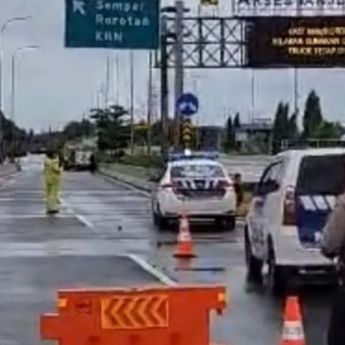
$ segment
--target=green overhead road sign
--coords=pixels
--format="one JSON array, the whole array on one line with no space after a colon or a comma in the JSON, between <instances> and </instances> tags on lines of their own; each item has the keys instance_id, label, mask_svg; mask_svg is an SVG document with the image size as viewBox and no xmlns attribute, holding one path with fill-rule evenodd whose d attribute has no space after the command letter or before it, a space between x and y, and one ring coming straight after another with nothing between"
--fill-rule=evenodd
<instances>
[{"instance_id":1,"label":"green overhead road sign","mask_svg":"<svg viewBox=\"0 0 345 345\"><path fill-rule=\"evenodd\" d=\"M107 48L130 49L154 49L158 48L159 42L159 0L66 0L66 21L65 46L73 48Z\"/></svg>"}]
</instances>

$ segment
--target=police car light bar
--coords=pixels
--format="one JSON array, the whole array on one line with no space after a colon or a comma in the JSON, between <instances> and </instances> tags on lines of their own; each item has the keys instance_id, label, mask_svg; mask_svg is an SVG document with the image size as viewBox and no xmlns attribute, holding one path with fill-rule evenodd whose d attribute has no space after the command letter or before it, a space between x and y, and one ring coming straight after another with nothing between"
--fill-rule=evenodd
<instances>
[{"instance_id":1,"label":"police car light bar","mask_svg":"<svg viewBox=\"0 0 345 345\"><path fill-rule=\"evenodd\" d=\"M193 152L189 150L187 152L187 150L184 152L180 152L170 153L168 159L170 161L186 160L191 159L189 160L196 159L205 159L216 160L219 158L219 154L216 152Z\"/></svg>"}]
</instances>

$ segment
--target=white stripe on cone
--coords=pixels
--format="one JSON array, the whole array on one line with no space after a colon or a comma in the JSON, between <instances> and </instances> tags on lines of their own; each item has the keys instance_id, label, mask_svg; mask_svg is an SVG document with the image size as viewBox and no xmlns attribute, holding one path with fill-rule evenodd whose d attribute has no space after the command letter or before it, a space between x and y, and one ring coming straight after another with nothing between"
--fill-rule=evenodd
<instances>
[{"instance_id":1,"label":"white stripe on cone","mask_svg":"<svg viewBox=\"0 0 345 345\"><path fill-rule=\"evenodd\" d=\"M180 226L179 241L182 242L187 242L191 241L191 237L189 231L189 227L188 220L186 219L182 219L180 222Z\"/></svg>"},{"instance_id":2,"label":"white stripe on cone","mask_svg":"<svg viewBox=\"0 0 345 345\"><path fill-rule=\"evenodd\" d=\"M283 327L283 329L282 340L289 341L295 341L304 340L304 332L303 327L301 321L285 321Z\"/></svg>"}]
</instances>

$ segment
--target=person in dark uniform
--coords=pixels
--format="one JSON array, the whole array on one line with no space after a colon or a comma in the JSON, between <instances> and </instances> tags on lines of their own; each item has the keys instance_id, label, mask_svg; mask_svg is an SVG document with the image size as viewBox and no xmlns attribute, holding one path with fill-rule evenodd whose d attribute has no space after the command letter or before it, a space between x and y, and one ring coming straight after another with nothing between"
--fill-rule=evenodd
<instances>
[{"instance_id":1,"label":"person in dark uniform","mask_svg":"<svg viewBox=\"0 0 345 345\"><path fill-rule=\"evenodd\" d=\"M236 206L237 208L242 204L243 200L243 190L242 185L241 174L237 173L234 176L234 188L236 196Z\"/></svg>"},{"instance_id":2,"label":"person in dark uniform","mask_svg":"<svg viewBox=\"0 0 345 345\"><path fill-rule=\"evenodd\" d=\"M97 164L96 160L95 155L93 152L90 156L90 171L91 173L95 173L97 170Z\"/></svg>"},{"instance_id":3,"label":"person in dark uniform","mask_svg":"<svg viewBox=\"0 0 345 345\"><path fill-rule=\"evenodd\" d=\"M335 207L329 218L323 231L321 242L321 251L323 255L332 260L337 260L337 271L339 279L339 284L332 311L328 333L328 345L341 345L345 344L345 263L345 194L342 194L337 200Z\"/></svg>"}]
</instances>

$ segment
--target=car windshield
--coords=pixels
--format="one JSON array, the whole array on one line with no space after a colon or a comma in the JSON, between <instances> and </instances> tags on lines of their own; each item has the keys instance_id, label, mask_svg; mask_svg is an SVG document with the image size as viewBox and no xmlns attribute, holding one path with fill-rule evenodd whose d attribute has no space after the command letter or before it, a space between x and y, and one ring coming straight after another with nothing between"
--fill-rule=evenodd
<instances>
[{"instance_id":1,"label":"car windshield","mask_svg":"<svg viewBox=\"0 0 345 345\"><path fill-rule=\"evenodd\" d=\"M297 186L297 192L300 194L330 194L335 195L339 194L343 191L345 184L345 155L328 155L326 156L308 156L303 158L300 169Z\"/></svg>"},{"instance_id":2,"label":"car windshield","mask_svg":"<svg viewBox=\"0 0 345 345\"><path fill-rule=\"evenodd\" d=\"M171 177L174 178L224 178L225 176L223 170L220 166L216 165L206 164L187 164L189 165L176 166L171 169Z\"/></svg>"}]
</instances>

